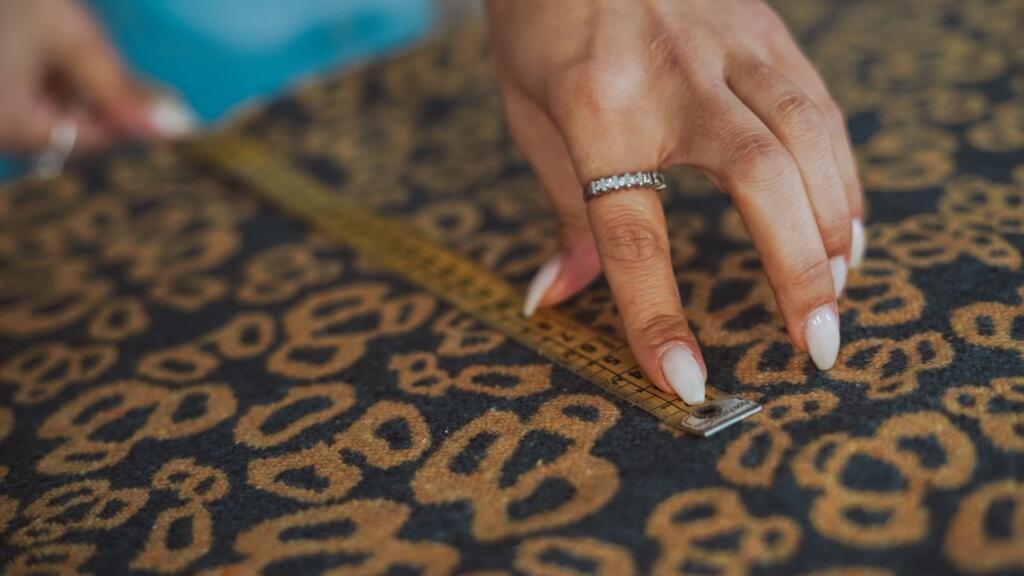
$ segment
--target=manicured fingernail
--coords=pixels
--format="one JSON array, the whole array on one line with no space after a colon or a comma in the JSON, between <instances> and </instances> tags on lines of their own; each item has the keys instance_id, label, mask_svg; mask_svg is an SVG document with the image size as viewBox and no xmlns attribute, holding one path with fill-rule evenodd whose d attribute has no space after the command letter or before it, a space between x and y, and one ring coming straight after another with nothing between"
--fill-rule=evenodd
<instances>
[{"instance_id":1,"label":"manicured fingernail","mask_svg":"<svg viewBox=\"0 0 1024 576\"><path fill-rule=\"evenodd\" d=\"M705 377L695 357L687 346L680 344L674 344L662 351L661 360L661 368L664 376L670 385L686 404L695 404L702 403L705 398Z\"/></svg>"},{"instance_id":2,"label":"manicured fingernail","mask_svg":"<svg viewBox=\"0 0 1024 576\"><path fill-rule=\"evenodd\" d=\"M866 249L866 242L864 226L860 219L852 219L852 233L851 256L850 266L856 268L860 266L865 255Z\"/></svg>"},{"instance_id":3,"label":"manicured fingernail","mask_svg":"<svg viewBox=\"0 0 1024 576\"><path fill-rule=\"evenodd\" d=\"M524 316L529 317L533 315L542 299L560 273L562 266L562 255L556 254L547 261L538 271L531 282L527 292L522 313Z\"/></svg>"},{"instance_id":4,"label":"manicured fingernail","mask_svg":"<svg viewBox=\"0 0 1024 576\"><path fill-rule=\"evenodd\" d=\"M147 115L149 121L160 134L167 137L175 137L188 135L196 130L198 122L193 111L179 99L171 96L159 96L149 104Z\"/></svg>"},{"instance_id":5,"label":"manicured fingernail","mask_svg":"<svg viewBox=\"0 0 1024 576\"><path fill-rule=\"evenodd\" d=\"M831 259L829 263L833 280L836 297L838 298L842 292L846 281L848 269L845 258L841 256L838 256Z\"/></svg>"},{"instance_id":6,"label":"manicured fingernail","mask_svg":"<svg viewBox=\"0 0 1024 576\"><path fill-rule=\"evenodd\" d=\"M840 344L839 322L832 305L824 305L813 311L806 322L805 337L809 353L816 366L823 371L832 368L837 358Z\"/></svg>"}]
</instances>

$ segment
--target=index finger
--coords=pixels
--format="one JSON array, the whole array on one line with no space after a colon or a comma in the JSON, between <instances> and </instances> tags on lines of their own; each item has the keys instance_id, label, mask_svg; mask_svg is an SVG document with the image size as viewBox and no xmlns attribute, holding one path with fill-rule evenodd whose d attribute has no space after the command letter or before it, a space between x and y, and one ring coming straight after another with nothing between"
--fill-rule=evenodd
<instances>
[{"instance_id":1,"label":"index finger","mask_svg":"<svg viewBox=\"0 0 1024 576\"><path fill-rule=\"evenodd\" d=\"M587 211L604 271L623 320L628 342L640 366L655 385L666 391L674 390L688 405L704 401L706 372L699 346L684 316L670 256L666 225L660 200L655 192L649 189L629 189L601 196L588 202Z\"/></svg>"}]
</instances>

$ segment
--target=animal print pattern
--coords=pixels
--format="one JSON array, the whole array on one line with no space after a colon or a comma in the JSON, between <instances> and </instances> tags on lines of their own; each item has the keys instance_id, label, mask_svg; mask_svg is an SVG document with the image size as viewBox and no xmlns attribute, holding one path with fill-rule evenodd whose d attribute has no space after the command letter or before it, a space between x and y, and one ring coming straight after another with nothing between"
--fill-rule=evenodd
<instances>
[{"instance_id":1,"label":"animal print pattern","mask_svg":"<svg viewBox=\"0 0 1024 576\"><path fill-rule=\"evenodd\" d=\"M716 387L763 403L764 412L710 439L689 438L543 360L411 285L263 206L237 186L197 166L175 145L123 150L75 165L55 181L24 181L0 190L0 573L9 574L607 574L1008 574L1024 572L1024 52L1023 0L780 0L775 4L804 43L847 112L870 202L869 251L840 303L843 349L836 369L821 374L788 341L752 245L729 201L692 170L674 170L664 199L681 294ZM482 263L520 287L555 249L553 222L533 177L503 127L481 22L471 20L427 46L392 60L310 84L230 128L260 140L339 191ZM562 309L612 336L622 332L608 286L598 282Z\"/></svg>"}]
</instances>

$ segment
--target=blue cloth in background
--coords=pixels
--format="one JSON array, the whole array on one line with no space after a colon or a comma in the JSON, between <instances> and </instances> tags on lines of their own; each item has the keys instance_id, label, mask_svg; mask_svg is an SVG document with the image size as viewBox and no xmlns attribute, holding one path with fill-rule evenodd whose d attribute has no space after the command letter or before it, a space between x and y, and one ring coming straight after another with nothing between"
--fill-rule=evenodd
<instances>
[{"instance_id":1,"label":"blue cloth in background","mask_svg":"<svg viewBox=\"0 0 1024 576\"><path fill-rule=\"evenodd\" d=\"M297 81L356 60L377 56L422 36L434 22L433 4L428 0L136 0L89 0L89 3L132 69L145 77L174 88L206 122L217 121L239 105L280 92ZM17 162L0 160L0 181L17 173Z\"/></svg>"},{"instance_id":2,"label":"blue cloth in background","mask_svg":"<svg viewBox=\"0 0 1024 576\"><path fill-rule=\"evenodd\" d=\"M420 36L432 23L432 8L429 0L151 0L127 2L122 0L89 0L134 69L176 88L205 120L216 120L240 103L277 92L302 77L318 73L356 59L375 55Z\"/></svg>"}]
</instances>

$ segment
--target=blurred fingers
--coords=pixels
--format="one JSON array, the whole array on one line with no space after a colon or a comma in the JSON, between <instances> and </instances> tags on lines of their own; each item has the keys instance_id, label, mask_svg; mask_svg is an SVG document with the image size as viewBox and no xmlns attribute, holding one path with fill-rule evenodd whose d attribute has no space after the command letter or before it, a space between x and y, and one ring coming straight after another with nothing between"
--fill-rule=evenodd
<instances>
[{"instance_id":1,"label":"blurred fingers","mask_svg":"<svg viewBox=\"0 0 1024 576\"><path fill-rule=\"evenodd\" d=\"M12 100L0 143L0 148L28 154L38 154L55 147L63 147L65 141L71 141L69 153L94 150L109 145L116 137L116 132L106 123L87 110L79 108L66 109L59 103L45 97L19 97ZM66 136L73 127L73 139Z\"/></svg>"},{"instance_id":2,"label":"blurred fingers","mask_svg":"<svg viewBox=\"0 0 1024 576\"><path fill-rule=\"evenodd\" d=\"M50 138L50 133L55 117L51 107L42 105L33 95L26 91L16 90L5 95L0 102L0 123L4 127L0 132L0 150L24 153L35 153L46 148Z\"/></svg>"},{"instance_id":3,"label":"blurred fingers","mask_svg":"<svg viewBox=\"0 0 1024 576\"><path fill-rule=\"evenodd\" d=\"M70 105L75 104L94 109L96 118L110 124L111 128L132 137L148 138L160 135L149 118L149 101L141 85L132 78L117 52L98 25L81 5L73 3L71 8L77 12L75 17L62 19L56 23L54 33L56 39L52 45L51 65L65 82Z\"/></svg>"}]
</instances>

